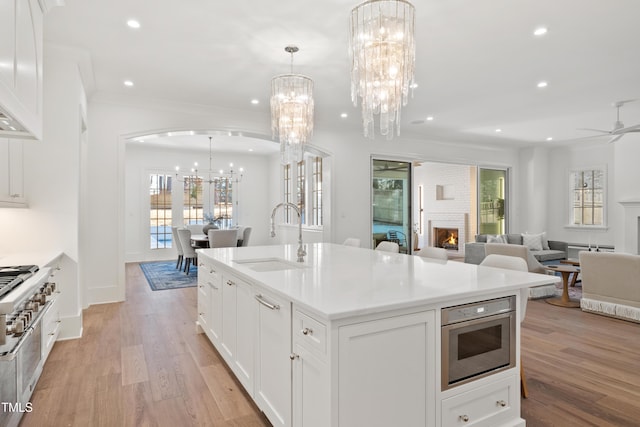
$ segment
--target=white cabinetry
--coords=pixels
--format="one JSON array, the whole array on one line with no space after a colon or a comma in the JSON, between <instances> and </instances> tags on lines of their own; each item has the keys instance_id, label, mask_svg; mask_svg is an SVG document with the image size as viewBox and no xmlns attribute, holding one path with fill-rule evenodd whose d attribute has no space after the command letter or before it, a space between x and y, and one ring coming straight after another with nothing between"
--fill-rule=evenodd
<instances>
[{"instance_id":1,"label":"white cabinetry","mask_svg":"<svg viewBox=\"0 0 640 427\"><path fill-rule=\"evenodd\" d=\"M442 426L455 426L460 425L478 427L489 427L505 425L518 416L519 386L519 381L516 376L512 375L506 378L501 379L442 400Z\"/></svg>"},{"instance_id":2,"label":"white cabinetry","mask_svg":"<svg viewBox=\"0 0 640 427\"><path fill-rule=\"evenodd\" d=\"M257 404L267 416L274 426L291 426L291 362L290 358L291 338L291 304L271 293L262 290L254 295L258 305L257 313L256 360L255 399Z\"/></svg>"},{"instance_id":3,"label":"white cabinetry","mask_svg":"<svg viewBox=\"0 0 640 427\"><path fill-rule=\"evenodd\" d=\"M339 331L339 355L338 362L340 403L339 408L339 426L351 426L361 425L372 426L433 426L435 422L435 359L436 351L434 311L426 311L413 314L385 318L341 327Z\"/></svg>"},{"instance_id":4,"label":"white cabinetry","mask_svg":"<svg viewBox=\"0 0 640 427\"><path fill-rule=\"evenodd\" d=\"M11 137L42 139L42 93L43 71L42 65L43 51L43 13L38 0L0 0L0 109L18 123L9 123L17 129L15 131L3 124L0 128L0 134Z\"/></svg>"},{"instance_id":5,"label":"white cabinetry","mask_svg":"<svg viewBox=\"0 0 640 427\"><path fill-rule=\"evenodd\" d=\"M253 389L254 371L255 302L250 284L233 275L224 272L222 276L222 322L221 353L245 389L251 394Z\"/></svg>"},{"instance_id":6,"label":"white cabinetry","mask_svg":"<svg viewBox=\"0 0 640 427\"><path fill-rule=\"evenodd\" d=\"M323 323L300 311L295 309L293 321L293 405L293 426L322 427L331 425L329 368L327 362L327 340L326 327Z\"/></svg>"},{"instance_id":7,"label":"white cabinetry","mask_svg":"<svg viewBox=\"0 0 640 427\"><path fill-rule=\"evenodd\" d=\"M23 165L23 140L11 140L7 138L0 138L0 207L27 207L26 198L24 192Z\"/></svg>"},{"instance_id":8,"label":"white cabinetry","mask_svg":"<svg viewBox=\"0 0 640 427\"><path fill-rule=\"evenodd\" d=\"M55 284L51 297L51 304L42 319L41 338L41 358L43 364L45 362L53 346L57 340L61 329L61 289L60 283L58 283L59 278L65 276L62 274L62 254L47 265L51 268L50 275L46 282Z\"/></svg>"}]
</instances>

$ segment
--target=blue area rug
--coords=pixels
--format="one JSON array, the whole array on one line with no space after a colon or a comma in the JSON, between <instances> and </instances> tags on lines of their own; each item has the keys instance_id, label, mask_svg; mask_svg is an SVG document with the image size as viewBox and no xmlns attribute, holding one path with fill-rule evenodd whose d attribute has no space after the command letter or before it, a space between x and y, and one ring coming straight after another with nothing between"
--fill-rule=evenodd
<instances>
[{"instance_id":1,"label":"blue area rug","mask_svg":"<svg viewBox=\"0 0 640 427\"><path fill-rule=\"evenodd\" d=\"M192 267L188 276L182 271L176 269L176 261L161 261L159 262L148 262L139 264L150 286L153 291L172 289L191 287L197 286L197 267Z\"/></svg>"}]
</instances>

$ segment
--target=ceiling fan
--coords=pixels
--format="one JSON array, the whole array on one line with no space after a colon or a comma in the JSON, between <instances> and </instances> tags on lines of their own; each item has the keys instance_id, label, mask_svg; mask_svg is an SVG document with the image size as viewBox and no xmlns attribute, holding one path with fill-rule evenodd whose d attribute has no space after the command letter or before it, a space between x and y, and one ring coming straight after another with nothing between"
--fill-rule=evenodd
<instances>
[{"instance_id":1,"label":"ceiling fan","mask_svg":"<svg viewBox=\"0 0 640 427\"><path fill-rule=\"evenodd\" d=\"M623 137L626 133L635 132L640 132L640 124L625 127L623 123L620 120L620 109L624 104L636 101L635 99L630 99L616 102L612 104L616 109L616 121L612 130L605 130L589 128L582 128L579 130L585 130L597 132L601 133L603 135L595 135L598 136L610 135L611 137L608 142L612 143L618 140Z\"/></svg>"}]
</instances>

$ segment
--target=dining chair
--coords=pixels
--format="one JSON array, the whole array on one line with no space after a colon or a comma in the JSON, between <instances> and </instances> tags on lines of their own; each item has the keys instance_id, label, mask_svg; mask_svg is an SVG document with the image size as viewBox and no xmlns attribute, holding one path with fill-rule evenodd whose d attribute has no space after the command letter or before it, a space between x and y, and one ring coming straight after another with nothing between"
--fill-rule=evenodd
<instances>
[{"instance_id":1,"label":"dining chair","mask_svg":"<svg viewBox=\"0 0 640 427\"><path fill-rule=\"evenodd\" d=\"M523 257L504 255L492 253L492 254L487 255L480 265L485 266L528 272L529 268L526 260ZM529 294L529 288L524 288L520 290L520 314L519 321L522 322L525 316ZM521 357L520 364L521 385L522 391L522 396L527 399L528 396L528 390L526 382L526 378Z\"/></svg>"},{"instance_id":2,"label":"dining chair","mask_svg":"<svg viewBox=\"0 0 640 427\"><path fill-rule=\"evenodd\" d=\"M183 254L185 264L184 267L184 272L188 275L190 271L190 265L197 265L197 255L194 248L191 245L191 231L185 228L183 229L179 229L177 230L182 247L184 255Z\"/></svg>"},{"instance_id":3,"label":"dining chair","mask_svg":"<svg viewBox=\"0 0 640 427\"><path fill-rule=\"evenodd\" d=\"M179 236L177 232L178 228L177 226L173 226L171 227L172 231L173 240L173 245L176 249L178 256L176 265L176 269L181 269L182 267L183 259L183 255L184 255L182 247Z\"/></svg>"},{"instance_id":4,"label":"dining chair","mask_svg":"<svg viewBox=\"0 0 640 427\"><path fill-rule=\"evenodd\" d=\"M448 260L447 250L443 248L431 247L425 247L415 254L415 255L426 258L429 258L441 260Z\"/></svg>"},{"instance_id":5,"label":"dining chair","mask_svg":"<svg viewBox=\"0 0 640 427\"><path fill-rule=\"evenodd\" d=\"M382 251L394 253L399 253L399 247L398 243L387 241L381 241L374 250L381 251Z\"/></svg>"},{"instance_id":6,"label":"dining chair","mask_svg":"<svg viewBox=\"0 0 640 427\"><path fill-rule=\"evenodd\" d=\"M192 235L195 234L204 234L203 229L203 228L205 224L190 224L183 227L190 231Z\"/></svg>"},{"instance_id":7,"label":"dining chair","mask_svg":"<svg viewBox=\"0 0 640 427\"><path fill-rule=\"evenodd\" d=\"M213 229L208 231L209 246L210 248L231 247L237 247L237 243L238 229L226 229L222 230L218 229Z\"/></svg>"},{"instance_id":8,"label":"dining chair","mask_svg":"<svg viewBox=\"0 0 640 427\"><path fill-rule=\"evenodd\" d=\"M252 230L252 227L248 226L246 227L245 227L243 232L242 235L242 241L241 246L248 246Z\"/></svg>"},{"instance_id":9,"label":"dining chair","mask_svg":"<svg viewBox=\"0 0 640 427\"><path fill-rule=\"evenodd\" d=\"M356 238L347 238L343 243L343 245L348 246L356 247L360 247L361 245L361 243L360 239Z\"/></svg>"}]
</instances>

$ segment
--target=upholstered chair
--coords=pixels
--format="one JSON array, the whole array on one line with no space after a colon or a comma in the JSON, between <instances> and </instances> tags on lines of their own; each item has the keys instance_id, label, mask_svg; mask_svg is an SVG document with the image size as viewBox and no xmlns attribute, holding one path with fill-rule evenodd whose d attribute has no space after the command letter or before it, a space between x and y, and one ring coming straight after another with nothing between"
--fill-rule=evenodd
<instances>
[{"instance_id":1,"label":"upholstered chair","mask_svg":"<svg viewBox=\"0 0 640 427\"><path fill-rule=\"evenodd\" d=\"M178 256L176 265L176 269L180 269L182 268L183 258L183 251L179 236L177 232L178 227L174 226L171 227L172 231L173 241L173 245L176 249Z\"/></svg>"},{"instance_id":2,"label":"upholstered chair","mask_svg":"<svg viewBox=\"0 0 640 427\"><path fill-rule=\"evenodd\" d=\"M447 250L443 248L429 247L425 247L415 254L416 255L422 257L435 259L442 260L448 260Z\"/></svg>"},{"instance_id":3,"label":"upholstered chair","mask_svg":"<svg viewBox=\"0 0 640 427\"><path fill-rule=\"evenodd\" d=\"M194 248L191 245L191 231L185 228L183 229L179 229L177 230L184 255L184 263L185 261L184 269L185 273L189 274L191 265L197 265L197 255Z\"/></svg>"},{"instance_id":4,"label":"upholstered chair","mask_svg":"<svg viewBox=\"0 0 640 427\"><path fill-rule=\"evenodd\" d=\"M360 239L356 238L347 238L343 243L343 245L348 246L356 247L360 247L361 245L361 243Z\"/></svg>"},{"instance_id":5,"label":"upholstered chair","mask_svg":"<svg viewBox=\"0 0 640 427\"><path fill-rule=\"evenodd\" d=\"M387 241L381 241L374 250L381 251L382 251L394 253L399 253L399 247L398 243Z\"/></svg>"},{"instance_id":6,"label":"upholstered chair","mask_svg":"<svg viewBox=\"0 0 640 427\"><path fill-rule=\"evenodd\" d=\"M243 232L242 235L242 242L241 246L248 246L252 230L252 227L246 226L248 227L245 227Z\"/></svg>"},{"instance_id":7,"label":"upholstered chair","mask_svg":"<svg viewBox=\"0 0 640 427\"><path fill-rule=\"evenodd\" d=\"M496 254L519 257L525 260L529 272L544 274L546 274L546 271L544 267L531 253L528 247L521 245L498 243L485 243L485 255Z\"/></svg>"},{"instance_id":8,"label":"upholstered chair","mask_svg":"<svg viewBox=\"0 0 640 427\"><path fill-rule=\"evenodd\" d=\"M227 229L223 230L217 229L208 230L209 248L232 247L237 247L238 233L238 229Z\"/></svg>"},{"instance_id":9,"label":"upholstered chair","mask_svg":"<svg viewBox=\"0 0 640 427\"><path fill-rule=\"evenodd\" d=\"M523 257L503 255L493 253L487 255L480 265L485 266L528 272L528 266L526 261ZM529 294L529 288L520 289L520 322L524 321ZM522 396L527 399L528 396L528 390L522 361L522 357L520 363ZM518 245L498 244L496 245L511 246L516 246ZM524 249L529 250L525 246Z\"/></svg>"}]
</instances>

